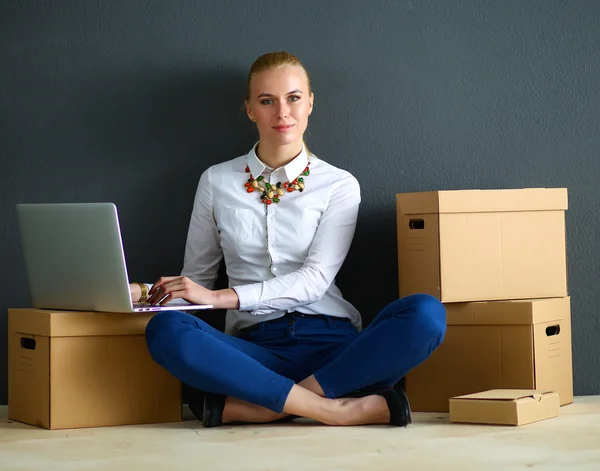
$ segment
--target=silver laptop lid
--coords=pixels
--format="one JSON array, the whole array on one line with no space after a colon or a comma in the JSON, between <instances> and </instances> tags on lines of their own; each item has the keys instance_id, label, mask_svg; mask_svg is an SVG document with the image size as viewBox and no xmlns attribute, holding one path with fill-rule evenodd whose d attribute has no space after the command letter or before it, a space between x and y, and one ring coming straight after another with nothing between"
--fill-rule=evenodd
<instances>
[{"instance_id":1,"label":"silver laptop lid","mask_svg":"<svg viewBox=\"0 0 600 471\"><path fill-rule=\"evenodd\" d=\"M29 282L32 305L37 308L123 312L128 312L132 310L127 273L116 207L113 203L74 203L70 204L17 204L17 212L23 251Z\"/></svg>"}]
</instances>

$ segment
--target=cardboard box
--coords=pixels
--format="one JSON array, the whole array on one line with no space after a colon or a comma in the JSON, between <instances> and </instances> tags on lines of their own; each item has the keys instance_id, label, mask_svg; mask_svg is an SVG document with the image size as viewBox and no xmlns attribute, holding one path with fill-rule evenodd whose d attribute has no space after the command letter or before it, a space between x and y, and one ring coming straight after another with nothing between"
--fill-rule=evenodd
<instances>
[{"instance_id":1,"label":"cardboard box","mask_svg":"<svg viewBox=\"0 0 600 471\"><path fill-rule=\"evenodd\" d=\"M447 312L447 329L444 341L429 358L408 373L405 379L405 388L413 411L448 412L449 398L494 389L556 390L559 394L561 406L573 402L571 324L570 297L548 299L461 303L445 305Z\"/></svg>"},{"instance_id":2,"label":"cardboard box","mask_svg":"<svg viewBox=\"0 0 600 471\"><path fill-rule=\"evenodd\" d=\"M440 191L396 194L399 277L400 297L416 293L429 293L444 302L459 302L556 297L567 296L567 280L565 230L565 211L567 207L567 188L551 189L479 190Z\"/></svg>"},{"instance_id":3,"label":"cardboard box","mask_svg":"<svg viewBox=\"0 0 600 471\"><path fill-rule=\"evenodd\" d=\"M558 416L560 410L559 397L558 393L551 391L519 390L492 390L484 392L456 397L450 399L450 422L507 425L523 425Z\"/></svg>"},{"instance_id":4,"label":"cardboard box","mask_svg":"<svg viewBox=\"0 0 600 471\"><path fill-rule=\"evenodd\" d=\"M102 313L51 311L36 309L9 309L8 408L9 419L51 429L173 422L182 420L181 383L150 358L145 339L145 327L153 313Z\"/></svg>"}]
</instances>

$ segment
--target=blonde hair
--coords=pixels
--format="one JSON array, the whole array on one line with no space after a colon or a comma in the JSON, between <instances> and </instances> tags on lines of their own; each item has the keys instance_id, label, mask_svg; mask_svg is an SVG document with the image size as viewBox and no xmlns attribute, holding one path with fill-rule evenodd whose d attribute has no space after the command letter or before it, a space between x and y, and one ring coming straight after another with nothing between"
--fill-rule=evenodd
<instances>
[{"instance_id":1,"label":"blonde hair","mask_svg":"<svg viewBox=\"0 0 600 471\"><path fill-rule=\"evenodd\" d=\"M312 91L310 77L306 69L297 57L290 53L282 51L278 52L273 52L262 55L256 59L250 68L247 79L246 90L246 100L250 102L250 86L252 77L257 74L266 70L296 66L301 67L307 78L309 90L310 94Z\"/></svg>"},{"instance_id":2,"label":"blonde hair","mask_svg":"<svg viewBox=\"0 0 600 471\"><path fill-rule=\"evenodd\" d=\"M253 76L264 71L274 69L290 67L296 66L302 68L306 76L308 85L308 91L310 95L312 93L312 89L310 77L306 69L299 59L293 54L283 51L276 52L272 52L261 55L252 64L249 71L246 84L246 101L249 102L251 98L250 89L251 81ZM310 152L307 147L305 141L303 140L305 149L310 157ZM241 107L245 112L245 104Z\"/></svg>"}]
</instances>

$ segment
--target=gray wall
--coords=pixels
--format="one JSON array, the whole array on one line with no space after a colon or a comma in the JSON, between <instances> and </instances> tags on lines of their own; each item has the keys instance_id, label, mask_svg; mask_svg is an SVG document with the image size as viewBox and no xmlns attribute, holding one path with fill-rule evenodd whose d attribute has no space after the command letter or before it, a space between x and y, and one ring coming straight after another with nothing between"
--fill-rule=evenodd
<instances>
[{"instance_id":1,"label":"gray wall","mask_svg":"<svg viewBox=\"0 0 600 471\"><path fill-rule=\"evenodd\" d=\"M363 202L355 241L338 282L369 323L379 308L397 296L395 192L476 188L569 187L570 205L567 215L570 293L572 298L575 393L600 394L598 290L600 267L598 244L600 117L600 3L593 1L439 1L186 1L104 2L3 0L0 4L0 334L0 404L7 401L6 358L7 308L28 306L29 297L14 212L16 202L114 201L120 208L125 248L132 279L150 280L180 271L190 208L199 174L211 164L245 153L256 139L256 134L240 111L247 68L259 53L284 49L298 54L312 74L316 101L307 136L311 149L323 158L354 173L362 184ZM213 313L207 317L218 326L223 313Z\"/></svg>"}]
</instances>

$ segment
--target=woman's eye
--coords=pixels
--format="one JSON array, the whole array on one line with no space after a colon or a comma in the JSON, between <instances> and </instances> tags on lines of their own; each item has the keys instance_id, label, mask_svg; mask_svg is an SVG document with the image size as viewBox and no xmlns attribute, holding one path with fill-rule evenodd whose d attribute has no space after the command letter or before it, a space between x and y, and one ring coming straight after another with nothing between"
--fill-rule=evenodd
<instances>
[{"instance_id":1,"label":"woman's eye","mask_svg":"<svg viewBox=\"0 0 600 471\"><path fill-rule=\"evenodd\" d=\"M270 99L265 99L261 101L261 104L266 105L272 104L274 102Z\"/></svg>"},{"instance_id":2,"label":"woman's eye","mask_svg":"<svg viewBox=\"0 0 600 471\"><path fill-rule=\"evenodd\" d=\"M293 95L288 98L290 102L291 101L294 102L299 100L300 98L299 96Z\"/></svg>"}]
</instances>

